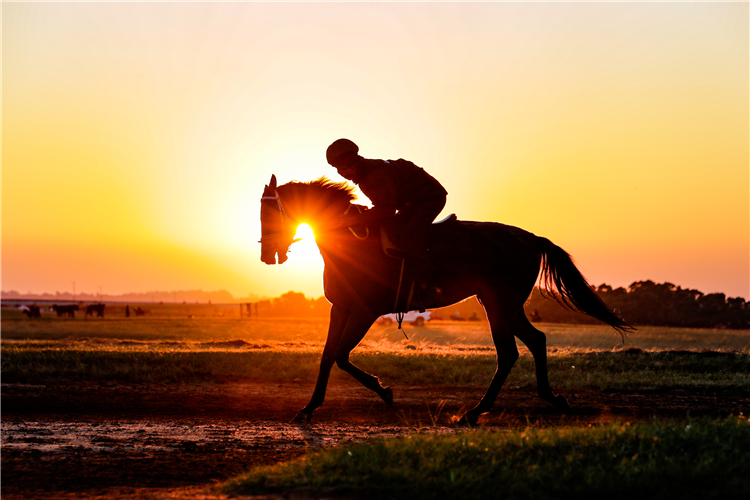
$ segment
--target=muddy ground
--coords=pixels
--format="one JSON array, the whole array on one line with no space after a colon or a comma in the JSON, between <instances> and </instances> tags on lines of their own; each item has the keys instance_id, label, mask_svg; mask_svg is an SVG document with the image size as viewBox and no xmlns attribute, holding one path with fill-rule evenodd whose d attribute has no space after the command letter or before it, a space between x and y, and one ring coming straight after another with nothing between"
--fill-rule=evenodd
<instances>
[{"instance_id":1,"label":"muddy ground","mask_svg":"<svg viewBox=\"0 0 750 500\"><path fill-rule=\"evenodd\" d=\"M313 422L302 426L289 421L308 401L312 388L310 384L134 385L81 383L38 386L3 384L2 389L2 496L4 500L36 498L127 498L131 499L224 498L211 490L217 483L259 464L271 464L291 459L313 450L355 440L417 432L457 432L450 419L482 396L483 388L437 387L394 387L395 403L391 409L370 392L354 384L330 384L325 405L317 411ZM501 429L646 419L709 415L750 414L750 397L702 392L565 392L573 409L570 413L561 413L537 398L532 390L504 389L493 412L481 418L481 427Z\"/></svg>"}]
</instances>

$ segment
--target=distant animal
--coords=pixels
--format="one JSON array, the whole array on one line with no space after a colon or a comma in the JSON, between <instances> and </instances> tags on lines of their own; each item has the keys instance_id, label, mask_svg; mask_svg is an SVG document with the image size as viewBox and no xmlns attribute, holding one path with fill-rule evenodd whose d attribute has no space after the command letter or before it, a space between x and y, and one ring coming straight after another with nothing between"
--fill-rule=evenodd
<instances>
[{"instance_id":1,"label":"distant animal","mask_svg":"<svg viewBox=\"0 0 750 500\"><path fill-rule=\"evenodd\" d=\"M51 307L57 314L58 317L68 316L74 319L75 315L75 311L79 310L79 305L71 305L59 306L55 304Z\"/></svg>"},{"instance_id":2,"label":"distant animal","mask_svg":"<svg viewBox=\"0 0 750 500\"><path fill-rule=\"evenodd\" d=\"M530 315L530 321L533 322L540 322L543 320L538 312L539 311L535 309Z\"/></svg>"},{"instance_id":3,"label":"distant animal","mask_svg":"<svg viewBox=\"0 0 750 500\"><path fill-rule=\"evenodd\" d=\"M135 307L134 310L135 315L138 316L145 316L149 311L143 309L139 307Z\"/></svg>"},{"instance_id":4,"label":"distant animal","mask_svg":"<svg viewBox=\"0 0 750 500\"><path fill-rule=\"evenodd\" d=\"M41 317L40 310L39 306L34 304L35 305L27 306L22 306L21 308L22 312L30 318L39 318Z\"/></svg>"},{"instance_id":5,"label":"distant animal","mask_svg":"<svg viewBox=\"0 0 750 500\"><path fill-rule=\"evenodd\" d=\"M87 305L85 317L92 316L95 312L97 316L103 318L104 316L105 304L101 303L96 304Z\"/></svg>"},{"instance_id":6,"label":"distant animal","mask_svg":"<svg viewBox=\"0 0 750 500\"><path fill-rule=\"evenodd\" d=\"M542 282L554 298L611 326L622 333L630 327L604 304L574 264L569 254L549 240L519 228L493 222L453 221L433 225L426 242L435 268L417 304L409 300L416 285L406 280L408 260L387 256L382 246L381 227L393 223L391 218L363 227L347 227L340 222L342 214L368 209L352 203L354 195L352 186L323 178L310 182L292 182L278 186L273 175L261 197L261 261L270 265L285 262L298 225L306 221L315 231L316 241L324 261L324 293L332 305L328 335L321 360L317 382L310 402L295 417L295 421L308 421L323 403L331 369L335 364L380 396L390 406L393 402L393 392L374 376L353 365L348 357L380 315L413 309L446 307L475 294L485 307L497 356L497 369L485 394L478 404L463 415L459 421L474 425L481 414L490 411L509 372L519 356L514 336L519 338L530 349L535 362L539 397L561 410L571 409L565 397L554 394L548 379L546 336L529 322L522 308L540 274Z\"/></svg>"}]
</instances>

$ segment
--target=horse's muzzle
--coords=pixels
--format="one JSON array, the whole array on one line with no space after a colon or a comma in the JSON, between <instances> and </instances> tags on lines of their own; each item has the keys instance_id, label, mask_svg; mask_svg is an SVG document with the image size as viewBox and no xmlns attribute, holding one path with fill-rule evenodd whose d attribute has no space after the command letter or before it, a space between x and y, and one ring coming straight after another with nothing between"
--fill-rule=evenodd
<instances>
[{"instance_id":1,"label":"horse's muzzle","mask_svg":"<svg viewBox=\"0 0 750 500\"><path fill-rule=\"evenodd\" d=\"M264 263L268 265L272 265L276 264L276 251L275 247L267 246L263 245L266 247L261 249L261 253L260 260Z\"/></svg>"},{"instance_id":2,"label":"horse's muzzle","mask_svg":"<svg viewBox=\"0 0 750 500\"><path fill-rule=\"evenodd\" d=\"M261 256L261 261L266 264L269 265L275 265L276 263L276 259L275 254L271 256Z\"/></svg>"},{"instance_id":3,"label":"horse's muzzle","mask_svg":"<svg viewBox=\"0 0 750 500\"><path fill-rule=\"evenodd\" d=\"M264 254L261 255L261 261L268 265L273 265L277 264L277 255L278 257L278 264L282 264L288 260L288 258L285 253L275 252Z\"/></svg>"}]
</instances>

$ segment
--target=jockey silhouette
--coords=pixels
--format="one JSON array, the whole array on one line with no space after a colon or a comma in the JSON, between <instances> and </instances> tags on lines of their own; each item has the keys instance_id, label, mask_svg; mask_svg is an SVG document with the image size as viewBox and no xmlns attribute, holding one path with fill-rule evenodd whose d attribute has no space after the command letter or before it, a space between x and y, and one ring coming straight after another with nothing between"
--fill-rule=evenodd
<instances>
[{"instance_id":1,"label":"jockey silhouette","mask_svg":"<svg viewBox=\"0 0 750 500\"><path fill-rule=\"evenodd\" d=\"M359 148L355 143L347 139L338 139L329 146L326 152L327 162L335 167L341 176L355 183L373 204L373 208L361 214L343 216L342 223L349 225L364 224L378 220L383 220L387 234L398 248L406 252L414 263L417 277L422 280L433 267L426 246L426 238L432 222L443 209L446 203L447 192L437 180L412 162L403 159L393 160L366 159L359 155Z\"/></svg>"}]
</instances>

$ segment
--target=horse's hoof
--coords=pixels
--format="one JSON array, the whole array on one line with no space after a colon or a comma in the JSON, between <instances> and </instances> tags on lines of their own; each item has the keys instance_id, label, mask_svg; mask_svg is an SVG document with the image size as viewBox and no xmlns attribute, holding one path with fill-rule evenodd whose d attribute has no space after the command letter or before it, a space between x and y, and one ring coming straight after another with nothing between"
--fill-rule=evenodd
<instances>
[{"instance_id":1,"label":"horse's hoof","mask_svg":"<svg viewBox=\"0 0 750 500\"><path fill-rule=\"evenodd\" d=\"M297 413L292 422L295 423L307 423L311 421L312 419L312 414L307 413L303 411L301 411Z\"/></svg>"},{"instance_id":2,"label":"horse's hoof","mask_svg":"<svg viewBox=\"0 0 750 500\"><path fill-rule=\"evenodd\" d=\"M566 412L571 410L571 408L567 400L564 396L560 395L559 395L554 398L553 406L554 406L560 410Z\"/></svg>"},{"instance_id":3,"label":"horse's hoof","mask_svg":"<svg viewBox=\"0 0 750 500\"><path fill-rule=\"evenodd\" d=\"M560 395L555 396L551 393L547 395L540 395L541 398L559 410L564 411L570 411L571 408L567 400L564 396Z\"/></svg>"},{"instance_id":4,"label":"horse's hoof","mask_svg":"<svg viewBox=\"0 0 750 500\"><path fill-rule=\"evenodd\" d=\"M392 406L393 404L393 392L391 388L389 387L385 387L383 391L380 395L381 397L388 406Z\"/></svg>"},{"instance_id":5,"label":"horse's hoof","mask_svg":"<svg viewBox=\"0 0 750 500\"><path fill-rule=\"evenodd\" d=\"M458 426L463 426L471 428L476 426L479 417L470 417L468 412L461 416L462 417L454 416L451 419L451 424Z\"/></svg>"}]
</instances>

